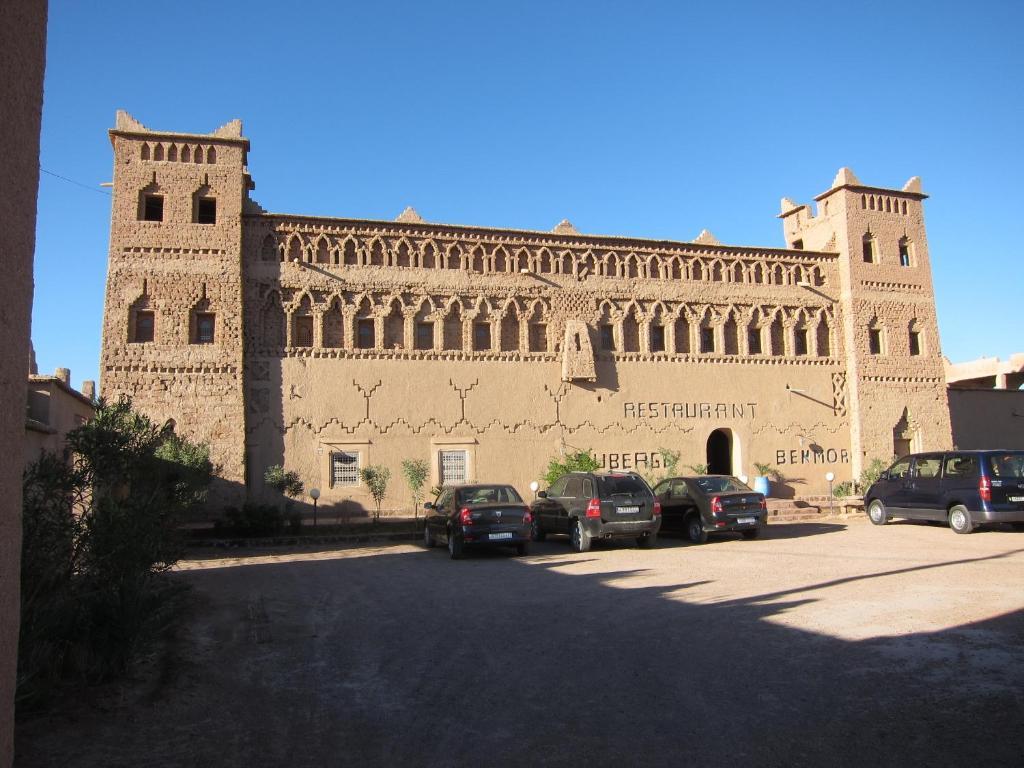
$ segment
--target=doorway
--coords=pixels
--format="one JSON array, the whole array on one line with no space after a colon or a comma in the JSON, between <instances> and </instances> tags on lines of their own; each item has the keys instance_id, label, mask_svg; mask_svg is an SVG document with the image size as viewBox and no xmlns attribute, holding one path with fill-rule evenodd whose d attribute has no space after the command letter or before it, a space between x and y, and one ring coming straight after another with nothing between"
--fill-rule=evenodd
<instances>
[{"instance_id":1,"label":"doorway","mask_svg":"<svg viewBox=\"0 0 1024 768\"><path fill-rule=\"evenodd\" d=\"M708 438L706 450L708 470L709 474L722 474L727 475L732 474L732 437L731 430L725 429L715 429Z\"/></svg>"}]
</instances>

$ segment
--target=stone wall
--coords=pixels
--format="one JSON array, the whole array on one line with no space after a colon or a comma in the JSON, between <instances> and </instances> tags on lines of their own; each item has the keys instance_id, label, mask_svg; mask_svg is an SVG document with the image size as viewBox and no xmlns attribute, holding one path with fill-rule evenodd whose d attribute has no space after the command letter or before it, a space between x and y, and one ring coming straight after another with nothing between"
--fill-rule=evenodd
<instances>
[{"instance_id":1,"label":"stone wall","mask_svg":"<svg viewBox=\"0 0 1024 768\"><path fill-rule=\"evenodd\" d=\"M45 51L47 4L42 0L0 3L0 103L3 117L0 126L0 222L4 222L0 239L4 276L0 290L0 305L4 307L0 332L0 444L6 447L9 460L0 465L0 768L13 763L13 725L19 614L22 446L25 438L25 381L29 371L32 274L39 168L39 145Z\"/></svg>"}]
</instances>

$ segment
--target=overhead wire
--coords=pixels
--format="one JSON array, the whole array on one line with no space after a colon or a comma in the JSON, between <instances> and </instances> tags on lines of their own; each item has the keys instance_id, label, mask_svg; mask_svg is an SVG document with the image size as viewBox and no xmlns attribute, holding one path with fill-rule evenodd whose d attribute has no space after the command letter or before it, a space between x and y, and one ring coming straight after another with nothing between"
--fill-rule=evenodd
<instances>
[{"instance_id":1,"label":"overhead wire","mask_svg":"<svg viewBox=\"0 0 1024 768\"><path fill-rule=\"evenodd\" d=\"M97 189L95 187L84 184L52 172L40 166L40 171L43 173L90 191L96 192L108 196L112 196L111 193L105 190Z\"/></svg>"}]
</instances>

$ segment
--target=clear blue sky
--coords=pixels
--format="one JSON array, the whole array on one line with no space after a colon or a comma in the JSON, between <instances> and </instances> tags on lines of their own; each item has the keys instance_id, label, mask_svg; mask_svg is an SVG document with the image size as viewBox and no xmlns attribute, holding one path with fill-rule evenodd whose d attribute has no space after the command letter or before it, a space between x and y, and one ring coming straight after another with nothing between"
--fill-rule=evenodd
<instances>
[{"instance_id":1,"label":"clear blue sky","mask_svg":"<svg viewBox=\"0 0 1024 768\"><path fill-rule=\"evenodd\" d=\"M723 243L783 247L779 198L804 202L828 188L838 167L850 166L865 184L900 188L910 176L922 176L943 353L955 361L1022 351L1024 196L1021 150L1024 2L697 3L667 2L259 2L91 3L51 0L40 166L88 188L41 174L32 332L41 373L70 366L75 384L97 376L111 200L98 185L112 177L108 132L120 107L153 129L208 132L235 117L243 119L258 203L275 212L390 219L411 204L429 221L545 230L567 217L583 232L689 240L708 227Z\"/></svg>"}]
</instances>

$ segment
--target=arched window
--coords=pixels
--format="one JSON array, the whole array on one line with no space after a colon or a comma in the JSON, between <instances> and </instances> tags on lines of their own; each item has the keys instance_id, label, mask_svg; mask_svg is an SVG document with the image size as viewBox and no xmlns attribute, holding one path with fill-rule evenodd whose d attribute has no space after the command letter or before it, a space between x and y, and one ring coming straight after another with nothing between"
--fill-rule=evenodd
<instances>
[{"instance_id":1,"label":"arched window","mask_svg":"<svg viewBox=\"0 0 1024 768\"><path fill-rule=\"evenodd\" d=\"M326 348L340 348L344 346L344 318L342 310L342 303L339 297L334 296L322 318L322 345Z\"/></svg>"},{"instance_id":2,"label":"arched window","mask_svg":"<svg viewBox=\"0 0 1024 768\"><path fill-rule=\"evenodd\" d=\"M291 343L293 347L313 347L313 324L312 305L309 295L304 295L292 316L292 336Z\"/></svg>"}]
</instances>

